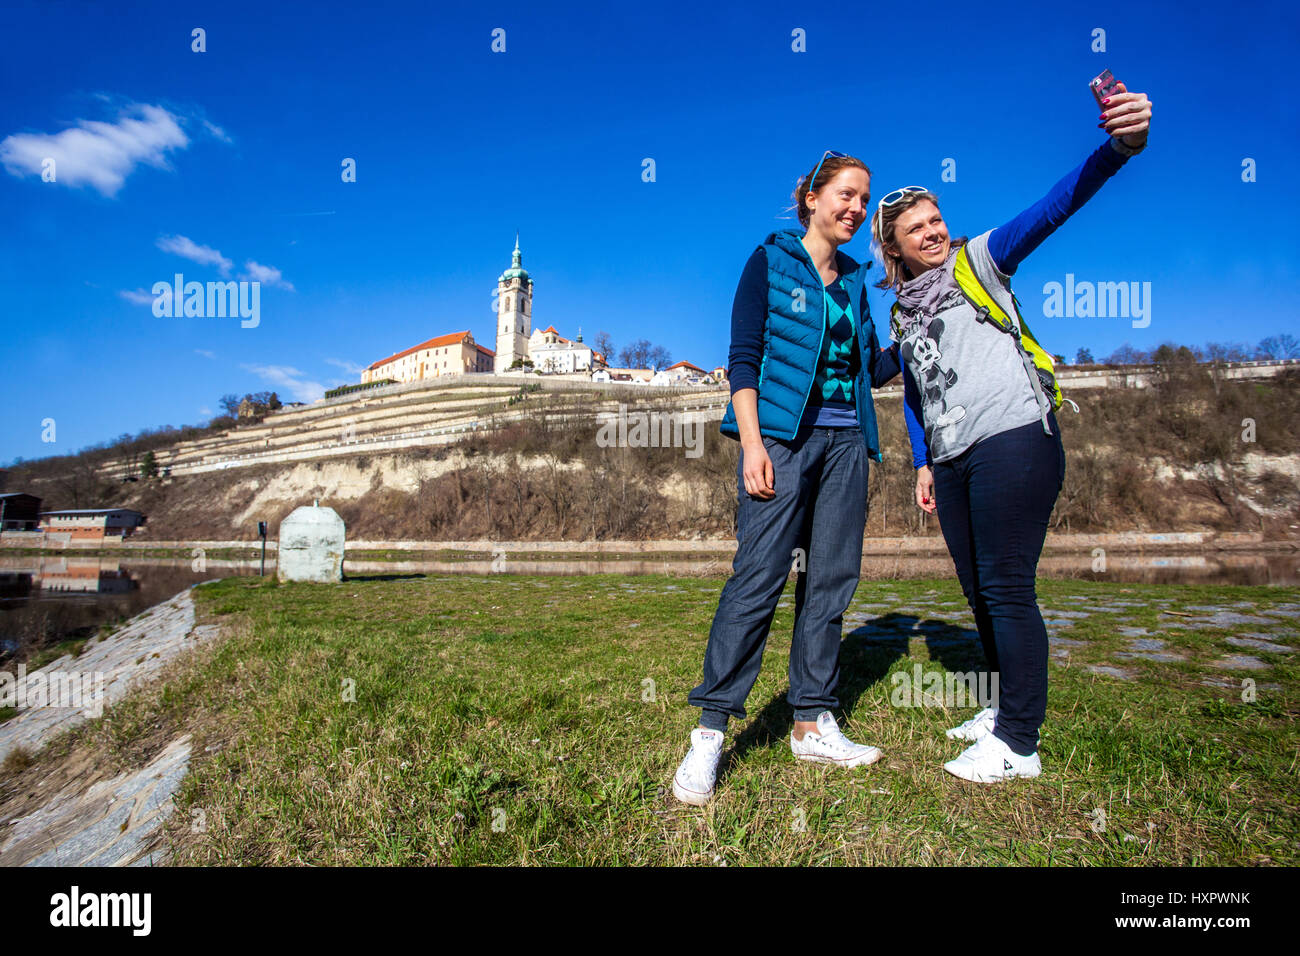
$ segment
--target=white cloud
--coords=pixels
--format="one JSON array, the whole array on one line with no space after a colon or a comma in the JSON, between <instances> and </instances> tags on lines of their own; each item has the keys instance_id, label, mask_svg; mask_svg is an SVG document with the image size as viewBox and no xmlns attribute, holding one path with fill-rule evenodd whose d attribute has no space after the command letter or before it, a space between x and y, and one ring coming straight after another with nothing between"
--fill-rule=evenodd
<instances>
[{"instance_id":1,"label":"white cloud","mask_svg":"<svg viewBox=\"0 0 1300 956\"><path fill-rule=\"evenodd\" d=\"M324 361L329 364L339 367L352 376L360 376L364 367L349 361L331 358L326 358Z\"/></svg>"},{"instance_id":2,"label":"white cloud","mask_svg":"<svg viewBox=\"0 0 1300 956\"><path fill-rule=\"evenodd\" d=\"M179 117L158 106L136 103L122 109L116 122L77 120L78 126L55 133L15 133L0 141L0 162L10 174L20 178L28 175L41 176L45 159L54 159L55 183L73 187L90 186L109 198L115 196L127 177L141 164L167 169L166 155L168 151L187 147L190 141L181 128Z\"/></svg>"},{"instance_id":3,"label":"white cloud","mask_svg":"<svg viewBox=\"0 0 1300 956\"><path fill-rule=\"evenodd\" d=\"M323 397L325 388L321 383L304 380L305 373L292 367L284 366L262 366L245 364L240 367L257 375L265 381L288 391L296 401L313 402Z\"/></svg>"},{"instance_id":4,"label":"white cloud","mask_svg":"<svg viewBox=\"0 0 1300 956\"><path fill-rule=\"evenodd\" d=\"M233 263L217 250L210 247L198 245L185 236L166 236L158 239L157 245L162 251L171 253L204 265L215 265L223 275L228 275Z\"/></svg>"},{"instance_id":5,"label":"white cloud","mask_svg":"<svg viewBox=\"0 0 1300 956\"><path fill-rule=\"evenodd\" d=\"M214 413L212 411L209 407L205 406L200 408L198 413L202 416L210 416Z\"/></svg>"},{"instance_id":6,"label":"white cloud","mask_svg":"<svg viewBox=\"0 0 1300 956\"><path fill-rule=\"evenodd\" d=\"M280 270L273 267L260 264L250 259L245 262L245 274L240 278L257 281L267 286L279 286L294 292L294 285L282 279L282 274Z\"/></svg>"},{"instance_id":7,"label":"white cloud","mask_svg":"<svg viewBox=\"0 0 1300 956\"><path fill-rule=\"evenodd\" d=\"M215 355L212 351L203 349L197 349L197 348L193 351L197 354L210 359L214 359Z\"/></svg>"},{"instance_id":8,"label":"white cloud","mask_svg":"<svg viewBox=\"0 0 1300 956\"><path fill-rule=\"evenodd\" d=\"M229 135L221 128L207 120L203 120L203 126L213 137L224 143L230 144L234 142Z\"/></svg>"},{"instance_id":9,"label":"white cloud","mask_svg":"<svg viewBox=\"0 0 1300 956\"><path fill-rule=\"evenodd\" d=\"M124 290L119 292L120 297L133 304L138 305L152 305L156 297L141 288L133 290Z\"/></svg>"}]
</instances>

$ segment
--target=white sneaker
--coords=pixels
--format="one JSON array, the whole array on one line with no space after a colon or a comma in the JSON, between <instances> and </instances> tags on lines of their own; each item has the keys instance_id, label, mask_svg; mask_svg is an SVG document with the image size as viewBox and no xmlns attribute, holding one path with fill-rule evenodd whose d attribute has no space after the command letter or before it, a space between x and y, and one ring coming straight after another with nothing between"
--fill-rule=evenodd
<instances>
[{"instance_id":1,"label":"white sneaker","mask_svg":"<svg viewBox=\"0 0 1300 956\"><path fill-rule=\"evenodd\" d=\"M972 782L989 783L1017 777L1037 777L1041 771L1041 762L1037 753L1026 756L1016 754L999 738L989 732L968 748L957 758L944 764L944 769L956 776Z\"/></svg>"},{"instance_id":2,"label":"white sneaker","mask_svg":"<svg viewBox=\"0 0 1300 956\"><path fill-rule=\"evenodd\" d=\"M673 784L673 791L676 798L685 803L700 806L705 805L712 796L723 743L724 733L697 727L690 734L691 747L676 772Z\"/></svg>"},{"instance_id":3,"label":"white sneaker","mask_svg":"<svg viewBox=\"0 0 1300 956\"><path fill-rule=\"evenodd\" d=\"M945 731L947 738L964 740L974 742L991 733L995 725L997 713L997 708L985 708L970 719L957 726Z\"/></svg>"},{"instance_id":4,"label":"white sneaker","mask_svg":"<svg viewBox=\"0 0 1300 956\"><path fill-rule=\"evenodd\" d=\"M854 743L841 732L832 714L828 711L824 711L818 716L817 723L818 732L807 732L802 741L796 739L792 733L790 742L792 751L798 759L833 764L847 768L872 764L882 756L879 748Z\"/></svg>"}]
</instances>

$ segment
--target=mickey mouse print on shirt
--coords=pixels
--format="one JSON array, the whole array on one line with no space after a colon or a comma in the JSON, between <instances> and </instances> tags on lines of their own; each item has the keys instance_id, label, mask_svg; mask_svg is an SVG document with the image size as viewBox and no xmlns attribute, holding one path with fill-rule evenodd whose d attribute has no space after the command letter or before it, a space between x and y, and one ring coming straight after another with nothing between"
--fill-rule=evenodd
<instances>
[{"instance_id":1,"label":"mickey mouse print on shirt","mask_svg":"<svg viewBox=\"0 0 1300 956\"><path fill-rule=\"evenodd\" d=\"M966 411L962 405L947 406L946 392L959 380L955 370L941 368L942 354L939 344L944 328L943 320L935 317L923 331L918 325L915 335L907 337L900 345L900 355L909 365L913 365L919 373L917 384L921 391L923 420L931 426L930 440L932 447L944 444L944 430L965 419Z\"/></svg>"}]
</instances>

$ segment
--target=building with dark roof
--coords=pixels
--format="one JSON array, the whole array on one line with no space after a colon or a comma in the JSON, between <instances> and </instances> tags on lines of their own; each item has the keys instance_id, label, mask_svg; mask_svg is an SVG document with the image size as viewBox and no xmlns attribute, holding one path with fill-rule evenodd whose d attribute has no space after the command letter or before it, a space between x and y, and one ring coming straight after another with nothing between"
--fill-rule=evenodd
<instances>
[{"instance_id":1,"label":"building with dark roof","mask_svg":"<svg viewBox=\"0 0 1300 956\"><path fill-rule=\"evenodd\" d=\"M14 492L0 494L0 531L25 531L36 530L39 520L41 498L29 494Z\"/></svg>"}]
</instances>

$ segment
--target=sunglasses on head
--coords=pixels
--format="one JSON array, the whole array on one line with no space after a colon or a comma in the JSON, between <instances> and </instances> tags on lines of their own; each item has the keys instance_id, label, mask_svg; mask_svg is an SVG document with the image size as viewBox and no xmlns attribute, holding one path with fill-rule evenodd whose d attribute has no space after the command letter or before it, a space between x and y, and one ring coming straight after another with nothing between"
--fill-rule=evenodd
<instances>
[{"instance_id":1,"label":"sunglasses on head","mask_svg":"<svg viewBox=\"0 0 1300 956\"><path fill-rule=\"evenodd\" d=\"M826 150L816 166L812 175L804 184L804 192L810 191L826 158L846 158L849 154L833 150Z\"/></svg>"},{"instance_id":2,"label":"sunglasses on head","mask_svg":"<svg viewBox=\"0 0 1300 956\"><path fill-rule=\"evenodd\" d=\"M897 203L903 199L906 195L914 193L925 193L930 191L927 188L919 186L907 186L888 193L879 201L879 207L889 206Z\"/></svg>"},{"instance_id":3,"label":"sunglasses on head","mask_svg":"<svg viewBox=\"0 0 1300 956\"><path fill-rule=\"evenodd\" d=\"M878 204L877 213L882 232L883 230L883 208L899 203L910 194L921 193L928 193L929 191L926 187L916 186L907 186L890 192L881 198Z\"/></svg>"}]
</instances>

